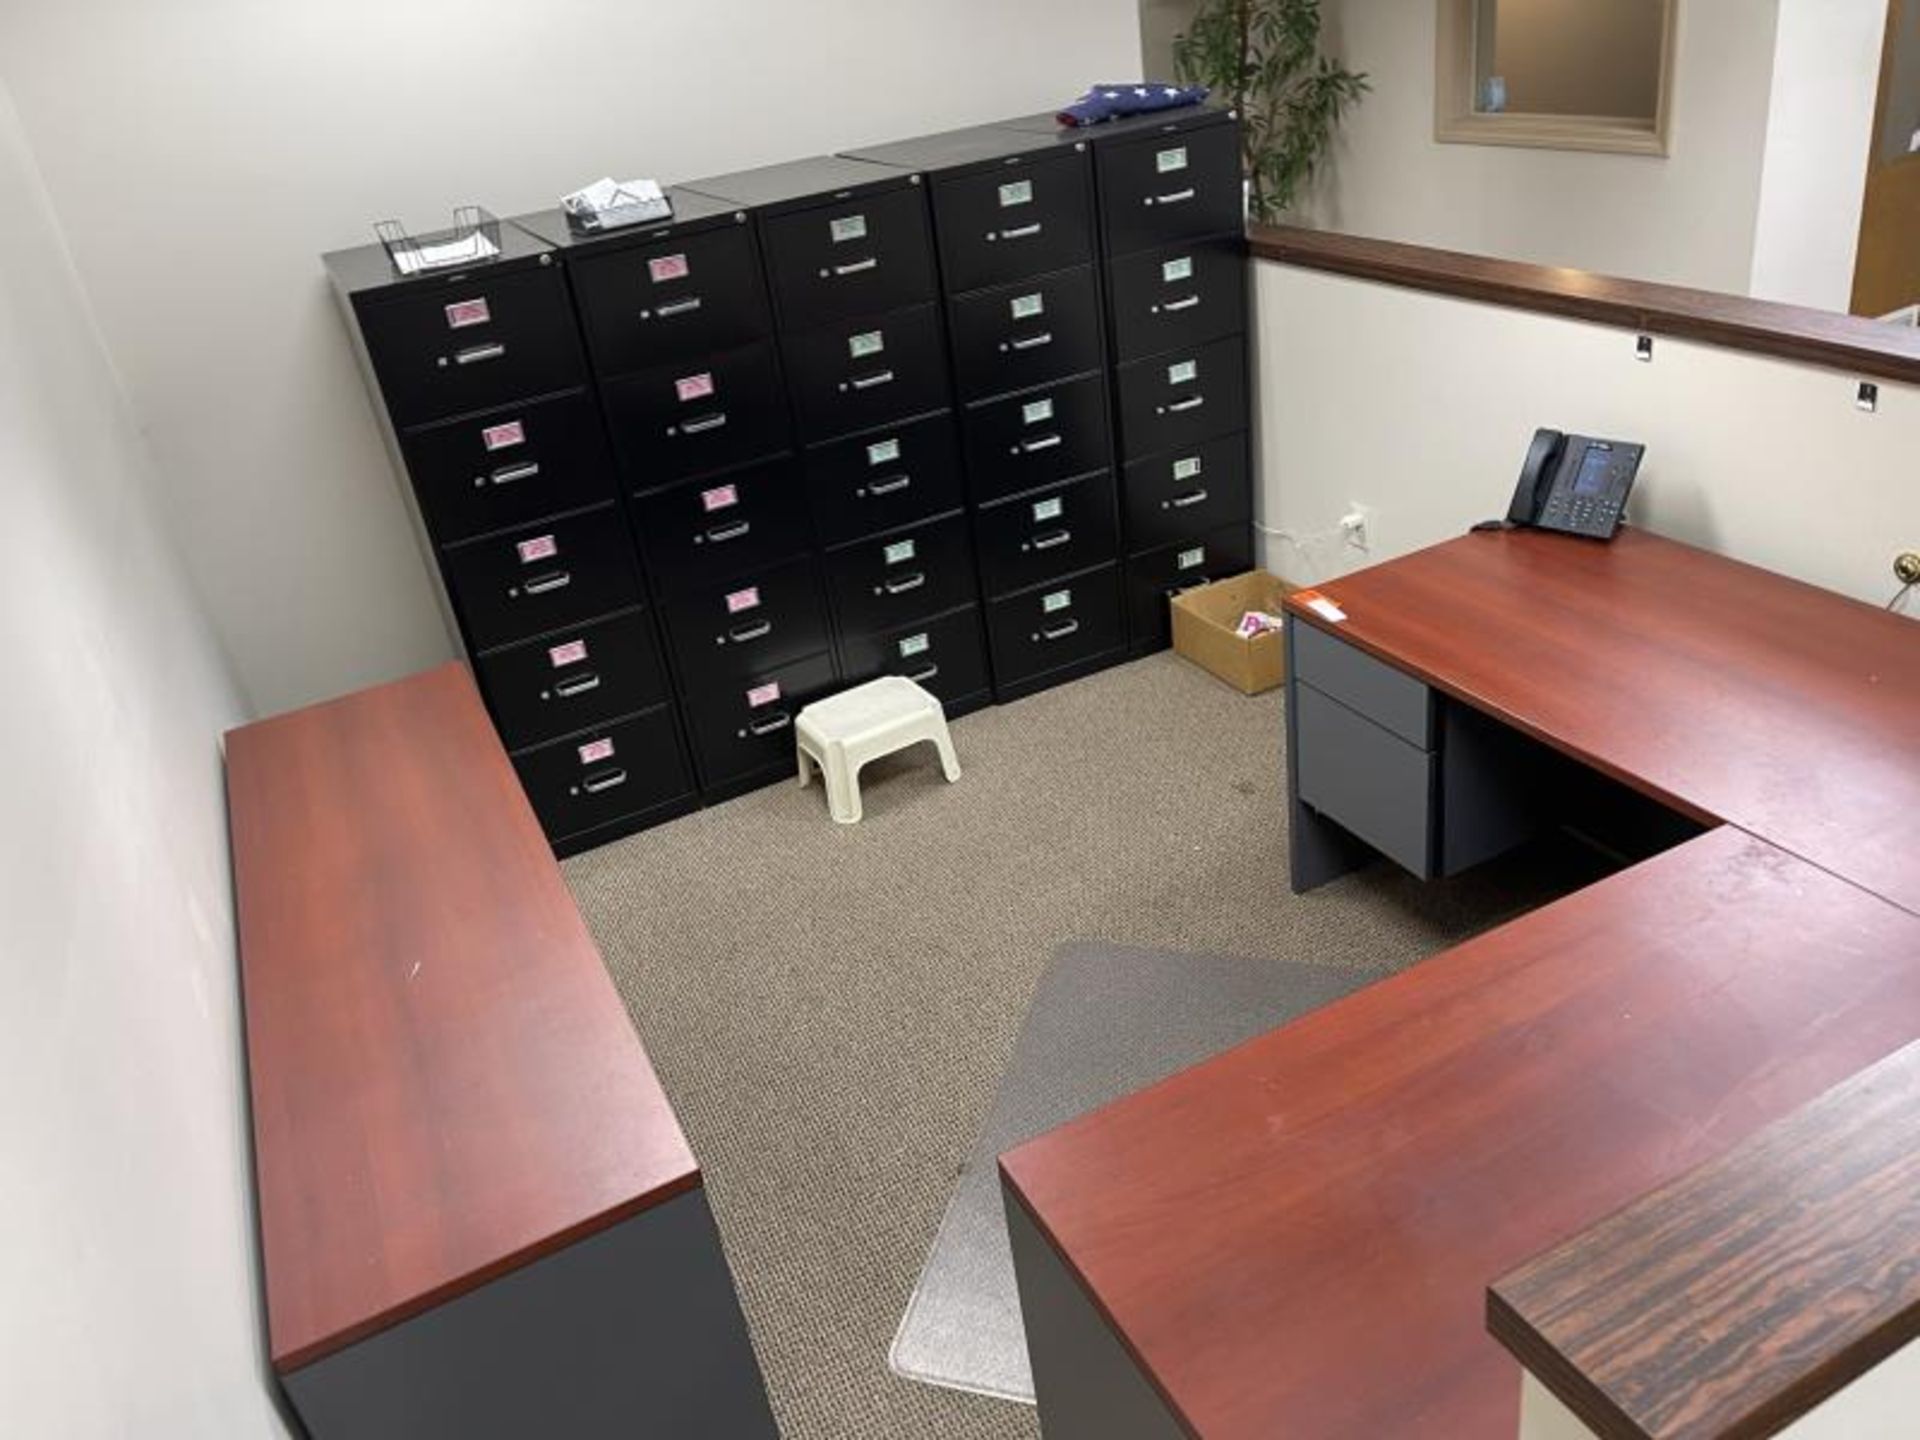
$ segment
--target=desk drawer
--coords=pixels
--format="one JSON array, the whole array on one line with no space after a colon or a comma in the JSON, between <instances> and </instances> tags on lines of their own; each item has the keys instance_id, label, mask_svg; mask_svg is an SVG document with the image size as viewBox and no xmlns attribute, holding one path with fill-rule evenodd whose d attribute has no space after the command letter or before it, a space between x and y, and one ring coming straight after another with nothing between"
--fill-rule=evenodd
<instances>
[{"instance_id":1,"label":"desk drawer","mask_svg":"<svg viewBox=\"0 0 1920 1440\"><path fill-rule=\"evenodd\" d=\"M649 708L668 698L667 682L651 615L638 609L477 657L473 663L505 746L510 750L521 749Z\"/></svg>"},{"instance_id":2,"label":"desk drawer","mask_svg":"<svg viewBox=\"0 0 1920 1440\"><path fill-rule=\"evenodd\" d=\"M1131 557L1127 563L1127 581L1132 639L1136 648L1161 647L1170 642L1169 597L1194 586L1241 574L1252 568L1252 528L1244 521L1210 530L1203 535Z\"/></svg>"},{"instance_id":3,"label":"desk drawer","mask_svg":"<svg viewBox=\"0 0 1920 1440\"><path fill-rule=\"evenodd\" d=\"M787 402L771 340L697 360L688 360L603 383L602 394L615 447L629 489L645 490L782 452L791 444Z\"/></svg>"},{"instance_id":4,"label":"desk drawer","mask_svg":"<svg viewBox=\"0 0 1920 1440\"><path fill-rule=\"evenodd\" d=\"M956 387L964 398L975 399L1029 389L1052 380L1100 368L1104 360L1096 277L1089 265L955 298L950 302Z\"/></svg>"},{"instance_id":5,"label":"desk drawer","mask_svg":"<svg viewBox=\"0 0 1920 1440\"><path fill-rule=\"evenodd\" d=\"M408 432L401 442L428 527L437 542L444 544L532 522L546 516L611 500L614 492L613 464L596 407L587 393L581 393Z\"/></svg>"},{"instance_id":6,"label":"desk drawer","mask_svg":"<svg viewBox=\"0 0 1920 1440\"><path fill-rule=\"evenodd\" d=\"M1434 749L1434 708L1432 691L1423 683L1302 620L1291 623L1289 661L1296 676L1337 701L1421 749Z\"/></svg>"},{"instance_id":7,"label":"desk drawer","mask_svg":"<svg viewBox=\"0 0 1920 1440\"><path fill-rule=\"evenodd\" d=\"M1104 471L1066 483L978 508L974 522L982 586L987 596L998 596L1037 585L1053 577L1081 571L1113 561L1117 548L1117 521L1111 472Z\"/></svg>"},{"instance_id":8,"label":"desk drawer","mask_svg":"<svg viewBox=\"0 0 1920 1440\"><path fill-rule=\"evenodd\" d=\"M782 338L783 351L803 439L816 441L863 430L908 416L944 408L949 402L944 342L937 306L930 304L882 315L865 316Z\"/></svg>"},{"instance_id":9,"label":"desk drawer","mask_svg":"<svg viewBox=\"0 0 1920 1440\"><path fill-rule=\"evenodd\" d=\"M824 205L763 221L763 234L780 323L787 330L806 330L846 317L881 313L936 298L933 252L923 188L911 185L842 202Z\"/></svg>"},{"instance_id":10,"label":"desk drawer","mask_svg":"<svg viewBox=\"0 0 1920 1440\"><path fill-rule=\"evenodd\" d=\"M391 417L399 428L507 404L523 397L573 388L584 381L583 358L563 276L558 267L540 267L499 276L477 275L457 285L367 306L359 312L361 329Z\"/></svg>"},{"instance_id":11,"label":"desk drawer","mask_svg":"<svg viewBox=\"0 0 1920 1440\"><path fill-rule=\"evenodd\" d=\"M1246 332L1248 325L1246 282L1248 264L1244 237L1237 233L1129 255L1112 262L1112 305L1116 355L1122 362L1170 350L1188 348L1218 337Z\"/></svg>"},{"instance_id":12,"label":"desk drawer","mask_svg":"<svg viewBox=\"0 0 1920 1440\"><path fill-rule=\"evenodd\" d=\"M932 200L946 285L951 292L963 292L1085 263L1093 258L1091 187L1086 152L1077 147L1057 155L1019 158L991 171L938 181L933 187Z\"/></svg>"},{"instance_id":13,"label":"desk drawer","mask_svg":"<svg viewBox=\"0 0 1920 1440\"><path fill-rule=\"evenodd\" d=\"M1244 212L1238 145L1238 125L1227 123L1179 133L1097 144L1096 153L1109 254L1119 256L1189 238L1243 230Z\"/></svg>"},{"instance_id":14,"label":"desk drawer","mask_svg":"<svg viewBox=\"0 0 1920 1440\"><path fill-rule=\"evenodd\" d=\"M974 601L978 592L965 514L952 515L829 551L826 561L835 614L844 637L891 629Z\"/></svg>"},{"instance_id":15,"label":"desk drawer","mask_svg":"<svg viewBox=\"0 0 1920 1440\"><path fill-rule=\"evenodd\" d=\"M772 321L752 229L742 224L575 261L572 278L595 367L602 376L628 373L745 345L772 332Z\"/></svg>"},{"instance_id":16,"label":"desk drawer","mask_svg":"<svg viewBox=\"0 0 1920 1440\"><path fill-rule=\"evenodd\" d=\"M950 412L943 411L869 435L836 441L810 450L804 458L815 530L822 545L835 545L961 507L964 497L956 425Z\"/></svg>"},{"instance_id":17,"label":"desk drawer","mask_svg":"<svg viewBox=\"0 0 1920 1440\"><path fill-rule=\"evenodd\" d=\"M852 638L843 645L849 685L883 675L900 675L915 681L947 705L978 695L989 688L989 675L979 607L971 605L944 615L891 630Z\"/></svg>"},{"instance_id":18,"label":"desk drawer","mask_svg":"<svg viewBox=\"0 0 1920 1440\"><path fill-rule=\"evenodd\" d=\"M1294 726L1299 798L1423 879L1434 876L1435 755L1413 745L1302 681L1294 686L1294 712L1288 720Z\"/></svg>"},{"instance_id":19,"label":"desk drawer","mask_svg":"<svg viewBox=\"0 0 1920 1440\"><path fill-rule=\"evenodd\" d=\"M1121 441L1128 460L1248 428L1245 339L1237 335L1185 350L1178 350L1122 365L1117 372Z\"/></svg>"},{"instance_id":20,"label":"desk drawer","mask_svg":"<svg viewBox=\"0 0 1920 1440\"><path fill-rule=\"evenodd\" d=\"M1232 522L1246 522L1252 514L1247 435L1240 433L1135 461L1125 466L1123 488L1130 549L1137 551L1166 546Z\"/></svg>"},{"instance_id":21,"label":"desk drawer","mask_svg":"<svg viewBox=\"0 0 1920 1440\"><path fill-rule=\"evenodd\" d=\"M606 507L454 546L442 552L444 573L474 650L483 650L540 635L636 605L641 600L629 531L618 508Z\"/></svg>"},{"instance_id":22,"label":"desk drawer","mask_svg":"<svg viewBox=\"0 0 1920 1440\"><path fill-rule=\"evenodd\" d=\"M514 754L512 759L529 799L549 838L558 839L647 810L686 795L693 788L691 775L674 723L671 707L661 706L653 711Z\"/></svg>"},{"instance_id":23,"label":"desk drawer","mask_svg":"<svg viewBox=\"0 0 1920 1440\"><path fill-rule=\"evenodd\" d=\"M807 556L695 588L666 605L667 625L682 682L688 692L726 687L754 673L773 669L828 649L830 641L816 560Z\"/></svg>"},{"instance_id":24,"label":"desk drawer","mask_svg":"<svg viewBox=\"0 0 1920 1440\"><path fill-rule=\"evenodd\" d=\"M1027 393L970 407L963 415L963 430L970 495L977 504L1109 467L1112 446L1107 425L1106 375L1097 373Z\"/></svg>"},{"instance_id":25,"label":"desk drawer","mask_svg":"<svg viewBox=\"0 0 1920 1440\"><path fill-rule=\"evenodd\" d=\"M1003 689L1118 648L1124 639L1118 569L1111 565L991 602L986 609L996 682Z\"/></svg>"},{"instance_id":26,"label":"desk drawer","mask_svg":"<svg viewBox=\"0 0 1920 1440\"><path fill-rule=\"evenodd\" d=\"M822 654L688 695L687 710L697 762L704 785L714 787L778 765L794 766L796 751L792 725L803 706L838 688L831 655Z\"/></svg>"},{"instance_id":27,"label":"desk drawer","mask_svg":"<svg viewBox=\"0 0 1920 1440\"><path fill-rule=\"evenodd\" d=\"M643 554L660 589L679 594L685 587L737 574L807 550L812 542L804 487L797 460L785 460L640 496L633 502L633 515Z\"/></svg>"}]
</instances>

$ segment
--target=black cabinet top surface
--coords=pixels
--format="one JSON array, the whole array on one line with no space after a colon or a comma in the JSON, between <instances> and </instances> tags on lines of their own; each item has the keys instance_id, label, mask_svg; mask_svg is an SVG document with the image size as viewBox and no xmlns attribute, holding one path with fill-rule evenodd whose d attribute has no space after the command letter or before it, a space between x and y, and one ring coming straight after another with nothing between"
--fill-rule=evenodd
<instances>
[{"instance_id":1,"label":"black cabinet top surface","mask_svg":"<svg viewBox=\"0 0 1920 1440\"><path fill-rule=\"evenodd\" d=\"M449 285L470 285L476 276L508 273L550 260L553 248L545 240L504 220L488 233L501 248L498 256L471 264L404 275L397 271L384 246L378 242L326 253L321 258L336 289L355 300L380 299L433 291Z\"/></svg>"},{"instance_id":2,"label":"black cabinet top surface","mask_svg":"<svg viewBox=\"0 0 1920 1440\"><path fill-rule=\"evenodd\" d=\"M1056 111L1000 122L1000 128L1021 133L1051 136L1056 143L1092 142L1097 145L1105 142L1158 134L1180 133L1231 121L1236 113L1224 105L1204 104L1125 117L1088 126L1064 126L1059 123Z\"/></svg>"},{"instance_id":3,"label":"black cabinet top surface","mask_svg":"<svg viewBox=\"0 0 1920 1440\"><path fill-rule=\"evenodd\" d=\"M664 190L674 213L669 217L603 232L581 232L572 227L565 212L558 207L513 217L507 222L524 230L563 253L576 255L604 253L638 243L650 243L738 222L741 205L678 185Z\"/></svg>"},{"instance_id":4,"label":"black cabinet top surface","mask_svg":"<svg viewBox=\"0 0 1920 1440\"><path fill-rule=\"evenodd\" d=\"M740 207L774 214L807 207L823 201L894 188L911 183L909 174L896 168L840 156L820 156L686 182L683 187Z\"/></svg>"},{"instance_id":5,"label":"black cabinet top surface","mask_svg":"<svg viewBox=\"0 0 1920 1440\"><path fill-rule=\"evenodd\" d=\"M986 168L1017 158L1051 154L1059 143L1054 135L1015 129L1004 123L972 126L843 152L847 157L909 171L936 173Z\"/></svg>"}]
</instances>

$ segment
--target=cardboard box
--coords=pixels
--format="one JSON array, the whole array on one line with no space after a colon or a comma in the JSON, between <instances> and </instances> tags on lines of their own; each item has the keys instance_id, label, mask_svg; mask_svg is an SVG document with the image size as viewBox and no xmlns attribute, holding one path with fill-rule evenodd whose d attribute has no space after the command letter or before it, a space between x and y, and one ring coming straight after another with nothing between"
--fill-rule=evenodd
<instances>
[{"instance_id":1,"label":"cardboard box","mask_svg":"<svg viewBox=\"0 0 1920 1440\"><path fill-rule=\"evenodd\" d=\"M1294 588L1262 570L1190 589L1171 598L1173 649L1243 693L1252 696L1282 684L1285 671L1283 636L1276 631L1243 638L1235 628L1249 609L1280 615L1283 596Z\"/></svg>"}]
</instances>

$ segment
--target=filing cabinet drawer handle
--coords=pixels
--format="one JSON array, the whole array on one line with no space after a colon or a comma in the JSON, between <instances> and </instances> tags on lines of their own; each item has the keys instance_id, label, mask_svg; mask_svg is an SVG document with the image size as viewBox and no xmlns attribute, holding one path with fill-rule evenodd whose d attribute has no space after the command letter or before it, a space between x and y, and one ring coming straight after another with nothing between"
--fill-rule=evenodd
<instances>
[{"instance_id":1,"label":"filing cabinet drawer handle","mask_svg":"<svg viewBox=\"0 0 1920 1440\"><path fill-rule=\"evenodd\" d=\"M669 318L699 310L703 305L702 297L692 296L658 306L651 313L654 318ZM643 319L649 317L643 312Z\"/></svg>"},{"instance_id":2,"label":"filing cabinet drawer handle","mask_svg":"<svg viewBox=\"0 0 1920 1440\"><path fill-rule=\"evenodd\" d=\"M1043 226L1041 222L1034 222L1023 226L1005 229L998 232L998 239L1005 240L1027 238L1042 233Z\"/></svg>"},{"instance_id":3,"label":"filing cabinet drawer handle","mask_svg":"<svg viewBox=\"0 0 1920 1440\"><path fill-rule=\"evenodd\" d=\"M521 587L523 593L527 595L539 595L563 589L571 584L571 574L567 571L555 571L526 580Z\"/></svg>"},{"instance_id":4,"label":"filing cabinet drawer handle","mask_svg":"<svg viewBox=\"0 0 1920 1440\"><path fill-rule=\"evenodd\" d=\"M938 664L929 664L921 670L905 677L917 684L922 684L935 678L939 672Z\"/></svg>"},{"instance_id":5,"label":"filing cabinet drawer handle","mask_svg":"<svg viewBox=\"0 0 1920 1440\"><path fill-rule=\"evenodd\" d=\"M627 782L628 773L622 768L598 773L585 777L582 781L581 788L589 794L598 794L618 787Z\"/></svg>"},{"instance_id":6,"label":"filing cabinet drawer handle","mask_svg":"<svg viewBox=\"0 0 1920 1440\"><path fill-rule=\"evenodd\" d=\"M863 391L890 383L896 378L894 370L889 369L865 376L853 378L849 383L853 389Z\"/></svg>"},{"instance_id":7,"label":"filing cabinet drawer handle","mask_svg":"<svg viewBox=\"0 0 1920 1440\"><path fill-rule=\"evenodd\" d=\"M710 527L705 533L705 539L712 543L723 543L744 537L751 532L751 521L742 520L725 526Z\"/></svg>"},{"instance_id":8,"label":"filing cabinet drawer handle","mask_svg":"<svg viewBox=\"0 0 1920 1440\"><path fill-rule=\"evenodd\" d=\"M1175 497L1166 503L1171 508L1186 508L1203 502L1208 499L1209 493L1207 489L1201 488L1186 494Z\"/></svg>"},{"instance_id":9,"label":"filing cabinet drawer handle","mask_svg":"<svg viewBox=\"0 0 1920 1440\"><path fill-rule=\"evenodd\" d=\"M883 496L899 492L909 488L912 482L910 475L903 474L898 476L872 483L858 492L861 496Z\"/></svg>"},{"instance_id":10,"label":"filing cabinet drawer handle","mask_svg":"<svg viewBox=\"0 0 1920 1440\"><path fill-rule=\"evenodd\" d=\"M776 733L788 727L791 723L791 717L783 710L750 725L748 729L754 736L764 736Z\"/></svg>"},{"instance_id":11,"label":"filing cabinet drawer handle","mask_svg":"<svg viewBox=\"0 0 1920 1440\"><path fill-rule=\"evenodd\" d=\"M1151 206L1156 204L1163 205L1177 204L1193 199L1196 194L1196 190L1190 187L1185 189L1157 196L1146 197L1144 204Z\"/></svg>"},{"instance_id":12,"label":"filing cabinet drawer handle","mask_svg":"<svg viewBox=\"0 0 1920 1440\"><path fill-rule=\"evenodd\" d=\"M870 256L861 260L848 262L832 267L832 276L843 277L876 269L879 263L877 257Z\"/></svg>"},{"instance_id":13,"label":"filing cabinet drawer handle","mask_svg":"<svg viewBox=\"0 0 1920 1440\"><path fill-rule=\"evenodd\" d=\"M589 672L578 676L570 677L553 685L553 692L563 698L572 698L599 688L602 682L597 673Z\"/></svg>"},{"instance_id":14,"label":"filing cabinet drawer handle","mask_svg":"<svg viewBox=\"0 0 1920 1440\"><path fill-rule=\"evenodd\" d=\"M924 572L917 572L911 575L884 584L881 588L887 595L896 596L919 588L925 584L926 578Z\"/></svg>"},{"instance_id":15,"label":"filing cabinet drawer handle","mask_svg":"<svg viewBox=\"0 0 1920 1440\"><path fill-rule=\"evenodd\" d=\"M683 423L680 427L681 434L698 434L725 426L728 418L726 412L715 412Z\"/></svg>"},{"instance_id":16,"label":"filing cabinet drawer handle","mask_svg":"<svg viewBox=\"0 0 1920 1440\"><path fill-rule=\"evenodd\" d=\"M506 485L525 479L535 478L540 472L540 464L536 462L524 462L506 466L495 469L487 478L489 483L496 486Z\"/></svg>"},{"instance_id":17,"label":"filing cabinet drawer handle","mask_svg":"<svg viewBox=\"0 0 1920 1440\"><path fill-rule=\"evenodd\" d=\"M1059 446L1062 442L1062 438L1059 434L1053 433L1023 442L1019 445L1020 452L1029 454Z\"/></svg>"},{"instance_id":18,"label":"filing cabinet drawer handle","mask_svg":"<svg viewBox=\"0 0 1920 1440\"><path fill-rule=\"evenodd\" d=\"M1010 348L1015 351L1025 351L1043 347L1052 343L1054 337L1051 332L1043 332L1037 335L1030 336L1015 340L1010 343Z\"/></svg>"},{"instance_id":19,"label":"filing cabinet drawer handle","mask_svg":"<svg viewBox=\"0 0 1920 1440\"><path fill-rule=\"evenodd\" d=\"M771 633L773 626L772 621L763 619L757 622L735 627L726 632L726 639L734 643L744 643L761 638Z\"/></svg>"},{"instance_id":20,"label":"filing cabinet drawer handle","mask_svg":"<svg viewBox=\"0 0 1920 1440\"><path fill-rule=\"evenodd\" d=\"M1030 543L1033 550L1048 550L1070 542L1071 538L1071 531L1065 528L1037 537Z\"/></svg>"},{"instance_id":21,"label":"filing cabinet drawer handle","mask_svg":"<svg viewBox=\"0 0 1920 1440\"><path fill-rule=\"evenodd\" d=\"M1166 408L1169 413L1180 413L1190 411L1201 407L1205 402L1205 397L1201 395L1195 395L1170 404Z\"/></svg>"},{"instance_id":22,"label":"filing cabinet drawer handle","mask_svg":"<svg viewBox=\"0 0 1920 1440\"><path fill-rule=\"evenodd\" d=\"M1080 627L1079 619L1070 619L1060 624L1044 628L1040 633L1040 638L1048 642L1052 642L1066 638L1076 633Z\"/></svg>"},{"instance_id":23,"label":"filing cabinet drawer handle","mask_svg":"<svg viewBox=\"0 0 1920 1440\"><path fill-rule=\"evenodd\" d=\"M1164 312L1171 313L1190 309L1200 304L1201 298L1198 294L1191 294L1179 300L1167 302L1161 308Z\"/></svg>"},{"instance_id":24,"label":"filing cabinet drawer handle","mask_svg":"<svg viewBox=\"0 0 1920 1440\"><path fill-rule=\"evenodd\" d=\"M503 357L506 352L506 346L502 343L496 342L467 348L455 353L454 360L457 365L464 366L490 361Z\"/></svg>"}]
</instances>

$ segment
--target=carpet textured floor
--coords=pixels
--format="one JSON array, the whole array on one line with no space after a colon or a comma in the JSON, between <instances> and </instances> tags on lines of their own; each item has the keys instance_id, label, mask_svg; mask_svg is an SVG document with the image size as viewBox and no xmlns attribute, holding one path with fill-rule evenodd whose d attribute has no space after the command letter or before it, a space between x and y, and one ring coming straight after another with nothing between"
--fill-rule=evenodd
<instances>
[{"instance_id":1,"label":"carpet textured floor","mask_svg":"<svg viewBox=\"0 0 1920 1440\"><path fill-rule=\"evenodd\" d=\"M1055 946L1073 937L1339 966L1381 976L1591 878L1583 859L1559 849L1530 850L1444 883L1422 885L1381 864L1299 898L1288 892L1280 693L1247 699L1168 652L954 723L964 778L947 786L929 748L871 765L863 777L864 822L832 825L820 788L780 784L568 861L564 869L698 1157L785 1440L1027 1440L1039 1433L1031 1407L917 1385L888 1372L886 1350L970 1145L991 1102L1037 980Z\"/></svg>"}]
</instances>

